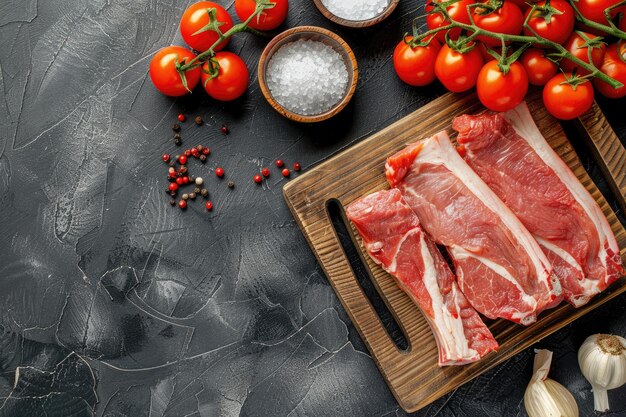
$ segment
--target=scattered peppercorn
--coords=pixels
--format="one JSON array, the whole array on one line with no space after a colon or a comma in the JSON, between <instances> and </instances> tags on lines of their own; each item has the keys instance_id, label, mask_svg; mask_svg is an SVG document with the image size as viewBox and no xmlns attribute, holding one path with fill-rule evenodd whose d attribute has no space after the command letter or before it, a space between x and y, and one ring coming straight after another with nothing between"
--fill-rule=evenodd
<instances>
[{"instance_id":1,"label":"scattered peppercorn","mask_svg":"<svg viewBox=\"0 0 626 417\"><path fill-rule=\"evenodd\" d=\"M210 148L206 147L205 146L202 150L202 153L205 155L209 155L210 153Z\"/></svg>"},{"instance_id":2,"label":"scattered peppercorn","mask_svg":"<svg viewBox=\"0 0 626 417\"><path fill-rule=\"evenodd\" d=\"M195 187L193 191L194 193L199 194L200 194L200 190L201 192L200 188L196 187Z\"/></svg>"},{"instance_id":3,"label":"scattered peppercorn","mask_svg":"<svg viewBox=\"0 0 626 417\"><path fill-rule=\"evenodd\" d=\"M168 162L170 158L169 154L164 154L162 155L162 159L164 162Z\"/></svg>"},{"instance_id":4,"label":"scattered peppercorn","mask_svg":"<svg viewBox=\"0 0 626 417\"><path fill-rule=\"evenodd\" d=\"M206 162L207 158L206 155L203 154L202 156L201 154L199 158L202 163Z\"/></svg>"},{"instance_id":5,"label":"scattered peppercorn","mask_svg":"<svg viewBox=\"0 0 626 417\"><path fill-rule=\"evenodd\" d=\"M297 163L294 163L293 167L294 171L299 171L301 170L301 166L300 163L296 162Z\"/></svg>"},{"instance_id":6,"label":"scattered peppercorn","mask_svg":"<svg viewBox=\"0 0 626 417\"><path fill-rule=\"evenodd\" d=\"M229 181L227 184L228 188L233 189L235 187L235 183L233 181Z\"/></svg>"},{"instance_id":7,"label":"scattered peppercorn","mask_svg":"<svg viewBox=\"0 0 626 417\"><path fill-rule=\"evenodd\" d=\"M186 192L185 194L182 195L182 199L184 200L188 200L189 196Z\"/></svg>"},{"instance_id":8,"label":"scattered peppercorn","mask_svg":"<svg viewBox=\"0 0 626 417\"><path fill-rule=\"evenodd\" d=\"M184 181L183 177L180 177L176 178L176 184L180 186L180 185L184 185Z\"/></svg>"},{"instance_id":9,"label":"scattered peppercorn","mask_svg":"<svg viewBox=\"0 0 626 417\"><path fill-rule=\"evenodd\" d=\"M289 177L290 175L290 170L288 168L284 168L282 171L282 175L285 177Z\"/></svg>"},{"instance_id":10,"label":"scattered peppercorn","mask_svg":"<svg viewBox=\"0 0 626 417\"><path fill-rule=\"evenodd\" d=\"M198 158L200 155L200 151L196 148L192 148L190 153L193 157Z\"/></svg>"},{"instance_id":11,"label":"scattered peppercorn","mask_svg":"<svg viewBox=\"0 0 626 417\"><path fill-rule=\"evenodd\" d=\"M174 191L178 190L179 186L177 183L173 182L169 184L168 188L170 191Z\"/></svg>"},{"instance_id":12,"label":"scattered peppercorn","mask_svg":"<svg viewBox=\"0 0 626 417\"><path fill-rule=\"evenodd\" d=\"M190 181L188 176L184 176L183 178L182 176L183 183L185 184L189 184Z\"/></svg>"},{"instance_id":13,"label":"scattered peppercorn","mask_svg":"<svg viewBox=\"0 0 626 417\"><path fill-rule=\"evenodd\" d=\"M196 193L192 192L193 193L189 193L189 197L191 200L195 200L196 196Z\"/></svg>"},{"instance_id":14,"label":"scattered peppercorn","mask_svg":"<svg viewBox=\"0 0 626 417\"><path fill-rule=\"evenodd\" d=\"M265 167L265 168L261 169L263 170L261 171L263 176L267 178L268 177L270 176L270 171L269 169Z\"/></svg>"},{"instance_id":15,"label":"scattered peppercorn","mask_svg":"<svg viewBox=\"0 0 626 417\"><path fill-rule=\"evenodd\" d=\"M228 127L224 124L223 126L222 124L220 131L221 129L221 131L224 135L228 135L230 131Z\"/></svg>"},{"instance_id":16,"label":"scattered peppercorn","mask_svg":"<svg viewBox=\"0 0 626 417\"><path fill-rule=\"evenodd\" d=\"M279 168L283 167L284 163L282 160L278 159L277 161L276 159L276 166Z\"/></svg>"},{"instance_id":17,"label":"scattered peppercorn","mask_svg":"<svg viewBox=\"0 0 626 417\"><path fill-rule=\"evenodd\" d=\"M196 149L201 152L202 152L204 148L203 146L199 144L199 145L196 146Z\"/></svg>"},{"instance_id":18,"label":"scattered peppercorn","mask_svg":"<svg viewBox=\"0 0 626 417\"><path fill-rule=\"evenodd\" d=\"M182 166L181 168L180 166L179 172L182 174L187 174L188 172L188 168L186 166Z\"/></svg>"},{"instance_id":19,"label":"scattered peppercorn","mask_svg":"<svg viewBox=\"0 0 626 417\"><path fill-rule=\"evenodd\" d=\"M176 139L180 140L182 139L180 134L178 133L177 132L174 136L175 141Z\"/></svg>"},{"instance_id":20,"label":"scattered peppercorn","mask_svg":"<svg viewBox=\"0 0 626 417\"><path fill-rule=\"evenodd\" d=\"M170 159L169 165L170 167L174 167L175 166L175 162L171 160Z\"/></svg>"},{"instance_id":21,"label":"scattered peppercorn","mask_svg":"<svg viewBox=\"0 0 626 417\"><path fill-rule=\"evenodd\" d=\"M187 208L187 202L184 200L180 200L178 203L179 208L184 210L185 209Z\"/></svg>"},{"instance_id":22,"label":"scattered peppercorn","mask_svg":"<svg viewBox=\"0 0 626 417\"><path fill-rule=\"evenodd\" d=\"M203 197L207 197L208 195L208 190L204 188L200 191L200 192Z\"/></svg>"},{"instance_id":23,"label":"scattered peppercorn","mask_svg":"<svg viewBox=\"0 0 626 417\"><path fill-rule=\"evenodd\" d=\"M185 165L187 162L187 156L183 155L182 155L178 158L178 162L182 165Z\"/></svg>"},{"instance_id":24,"label":"scattered peppercorn","mask_svg":"<svg viewBox=\"0 0 626 417\"><path fill-rule=\"evenodd\" d=\"M177 195L177 191L170 191L170 195L171 197L175 197Z\"/></svg>"},{"instance_id":25,"label":"scattered peppercorn","mask_svg":"<svg viewBox=\"0 0 626 417\"><path fill-rule=\"evenodd\" d=\"M169 202L171 206L175 206L176 204L176 200L172 198L171 198Z\"/></svg>"},{"instance_id":26,"label":"scattered peppercorn","mask_svg":"<svg viewBox=\"0 0 626 417\"><path fill-rule=\"evenodd\" d=\"M185 122L186 118L184 114L183 115L182 113L178 115L177 118L179 122Z\"/></svg>"},{"instance_id":27,"label":"scattered peppercorn","mask_svg":"<svg viewBox=\"0 0 626 417\"><path fill-rule=\"evenodd\" d=\"M199 126L203 124L203 121L201 116L196 116L194 122L195 120L196 126L197 124Z\"/></svg>"},{"instance_id":28,"label":"scattered peppercorn","mask_svg":"<svg viewBox=\"0 0 626 417\"><path fill-rule=\"evenodd\" d=\"M169 190L169 186L168 188L164 190L168 195L171 191Z\"/></svg>"},{"instance_id":29,"label":"scattered peppercorn","mask_svg":"<svg viewBox=\"0 0 626 417\"><path fill-rule=\"evenodd\" d=\"M179 132L181 128L179 124L177 123L176 123L172 125L172 130L175 132Z\"/></svg>"},{"instance_id":30,"label":"scattered peppercorn","mask_svg":"<svg viewBox=\"0 0 626 417\"><path fill-rule=\"evenodd\" d=\"M178 174L174 171L175 172L170 172L169 174L169 178L170 177L174 179L176 178Z\"/></svg>"},{"instance_id":31,"label":"scattered peppercorn","mask_svg":"<svg viewBox=\"0 0 626 417\"><path fill-rule=\"evenodd\" d=\"M203 183L203 178L201 177L197 177L195 180L195 184L200 185L204 184Z\"/></svg>"},{"instance_id":32,"label":"scattered peppercorn","mask_svg":"<svg viewBox=\"0 0 626 417\"><path fill-rule=\"evenodd\" d=\"M169 182L173 182L177 179L170 176L168 176L167 179Z\"/></svg>"},{"instance_id":33,"label":"scattered peppercorn","mask_svg":"<svg viewBox=\"0 0 626 417\"><path fill-rule=\"evenodd\" d=\"M192 154L191 150L190 149L186 149L188 150L185 150L184 154L186 157L190 157Z\"/></svg>"},{"instance_id":34,"label":"scattered peppercorn","mask_svg":"<svg viewBox=\"0 0 626 417\"><path fill-rule=\"evenodd\" d=\"M175 137L174 142L176 146L181 146L182 144L182 140L180 138L176 138Z\"/></svg>"},{"instance_id":35,"label":"scattered peppercorn","mask_svg":"<svg viewBox=\"0 0 626 417\"><path fill-rule=\"evenodd\" d=\"M258 174L253 177L253 181L258 184L261 184L262 183L262 179L261 175L258 175Z\"/></svg>"},{"instance_id":36,"label":"scattered peppercorn","mask_svg":"<svg viewBox=\"0 0 626 417\"><path fill-rule=\"evenodd\" d=\"M189 182L192 184L196 183L195 182L195 178L192 176L187 177L189 178Z\"/></svg>"},{"instance_id":37,"label":"scattered peppercorn","mask_svg":"<svg viewBox=\"0 0 626 417\"><path fill-rule=\"evenodd\" d=\"M175 168L173 167L169 167L168 170L169 173L175 172Z\"/></svg>"},{"instance_id":38,"label":"scattered peppercorn","mask_svg":"<svg viewBox=\"0 0 626 417\"><path fill-rule=\"evenodd\" d=\"M220 167L218 167L217 169L216 167L215 174L220 178L222 178L224 175L224 169Z\"/></svg>"},{"instance_id":39,"label":"scattered peppercorn","mask_svg":"<svg viewBox=\"0 0 626 417\"><path fill-rule=\"evenodd\" d=\"M212 211L213 207L213 203L211 201L207 201L205 204L205 206L208 211Z\"/></svg>"}]
</instances>

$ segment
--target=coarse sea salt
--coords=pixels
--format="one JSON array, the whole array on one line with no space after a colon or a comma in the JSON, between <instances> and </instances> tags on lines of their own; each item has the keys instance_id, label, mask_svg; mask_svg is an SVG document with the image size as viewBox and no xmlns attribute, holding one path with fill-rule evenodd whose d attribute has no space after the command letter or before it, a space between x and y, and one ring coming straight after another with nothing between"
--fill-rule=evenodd
<instances>
[{"instance_id":1,"label":"coarse sea salt","mask_svg":"<svg viewBox=\"0 0 626 417\"><path fill-rule=\"evenodd\" d=\"M322 0L322 4L334 15L347 20L359 21L371 19L381 14L389 4L389 0Z\"/></svg>"},{"instance_id":2,"label":"coarse sea salt","mask_svg":"<svg viewBox=\"0 0 626 417\"><path fill-rule=\"evenodd\" d=\"M345 96L349 79L348 69L340 54L330 46L318 41L300 39L282 46L272 56L268 64L266 75L266 83L274 99L282 106L294 113L307 116L321 114L331 109Z\"/></svg>"}]
</instances>

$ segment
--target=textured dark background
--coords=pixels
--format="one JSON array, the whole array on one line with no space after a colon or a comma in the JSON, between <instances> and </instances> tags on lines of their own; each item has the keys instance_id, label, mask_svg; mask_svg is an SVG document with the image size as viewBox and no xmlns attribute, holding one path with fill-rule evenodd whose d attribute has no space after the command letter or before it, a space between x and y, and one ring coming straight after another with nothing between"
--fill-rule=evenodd
<instances>
[{"instance_id":1,"label":"textured dark background","mask_svg":"<svg viewBox=\"0 0 626 417\"><path fill-rule=\"evenodd\" d=\"M417 89L402 85L394 76L390 57L392 49L418 12L418 1L403 0L389 20L370 30L348 31L327 22L308 0L292 0L287 27L305 24L321 25L337 32L354 48L361 69L359 85L352 104L332 122L318 126L296 125L282 118L263 100L256 83L256 61L267 39L243 34L232 41L229 49L241 54L251 68L252 82L246 97L228 106L209 100L201 92L177 101L158 95L146 75L151 55L166 44L181 44L177 22L188 2L141 0L5 0L0 3L0 276L0 416L208 417L213 416L404 416L330 287L284 203L281 188L285 182L274 167L269 181L262 188L253 184L250 177L277 158L308 167L398 119L443 93L441 86ZM420 416L524 416L522 397L531 372L532 350L528 350L416 414ZM164 193L166 169L159 155L175 152L170 127L179 112L202 116L207 122L201 129L188 122L182 132L185 145L208 144L214 152L206 165L191 164L192 171L206 178L216 209L209 215L197 201L185 213L169 207ZM573 391L584 417L593 413L590 387L581 376L574 356L583 338L594 332L626 333L626 300L623 296L539 343L555 352L552 376ZM601 103L621 139L626 139L625 100ZM609 393L615 415L626 414L626 388ZM219 163L238 186L231 191L211 173ZM590 172L600 179L581 142L577 146ZM229 137L218 132L223 122L232 128ZM233 1L221 2L231 10Z\"/></svg>"}]
</instances>

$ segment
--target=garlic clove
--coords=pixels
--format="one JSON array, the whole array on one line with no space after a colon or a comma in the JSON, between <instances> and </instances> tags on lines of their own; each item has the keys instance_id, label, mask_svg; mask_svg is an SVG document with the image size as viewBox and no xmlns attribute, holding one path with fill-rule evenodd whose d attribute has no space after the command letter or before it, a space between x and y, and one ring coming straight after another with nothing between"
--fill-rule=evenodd
<instances>
[{"instance_id":1,"label":"garlic clove","mask_svg":"<svg viewBox=\"0 0 626 417\"><path fill-rule=\"evenodd\" d=\"M594 396L594 408L598 411L605 411L609 410L609 406L607 390L614 389L620 387L626 383L626 339L619 336L603 334L597 334L588 337L581 346L578 353L578 360L581 371L587 380L590 382Z\"/></svg>"},{"instance_id":2,"label":"garlic clove","mask_svg":"<svg viewBox=\"0 0 626 417\"><path fill-rule=\"evenodd\" d=\"M557 382L547 378L550 367L552 356L552 352L547 350L536 350L533 375L524 395L524 405L529 417L578 417L579 413L577 404L572 394L563 386Z\"/></svg>"}]
</instances>

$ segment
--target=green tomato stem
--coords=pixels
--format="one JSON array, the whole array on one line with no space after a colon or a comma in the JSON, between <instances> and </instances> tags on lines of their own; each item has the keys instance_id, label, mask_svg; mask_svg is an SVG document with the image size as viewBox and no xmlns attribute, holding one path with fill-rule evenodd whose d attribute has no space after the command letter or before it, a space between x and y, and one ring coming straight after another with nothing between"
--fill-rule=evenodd
<instances>
[{"instance_id":1,"label":"green tomato stem","mask_svg":"<svg viewBox=\"0 0 626 417\"><path fill-rule=\"evenodd\" d=\"M432 36L439 32L456 28L460 28L471 33L470 37L484 36L500 40L501 43L514 42L531 45L535 44L544 46L556 50L551 56L568 59L589 72L591 77L597 77L614 88L621 88L623 84L603 73L592 64L583 61L572 54L563 46L535 34L534 36L505 34L493 32L480 28L476 25L472 16L472 9L483 5L479 3L473 4L467 6L468 15L470 18L470 24L462 23L451 18L446 9L449 5L447 1L446 3L433 3L434 7L432 13L442 13L449 24L437 28L431 29L419 35L419 40ZM503 67L510 65L513 61L506 62L506 56L499 58L499 64ZM528 17L524 23L525 27L528 27Z\"/></svg>"},{"instance_id":2,"label":"green tomato stem","mask_svg":"<svg viewBox=\"0 0 626 417\"><path fill-rule=\"evenodd\" d=\"M246 31L253 31L248 28L249 23L266 9L268 8L269 1L259 0L256 3L255 11L243 22L235 25L230 29L223 33L220 31L215 31L218 33L219 37L209 49L199 54L193 59L179 67L179 72L184 72L195 68L203 64L207 58L212 58L215 54L214 49L225 40L233 36L234 34Z\"/></svg>"}]
</instances>

